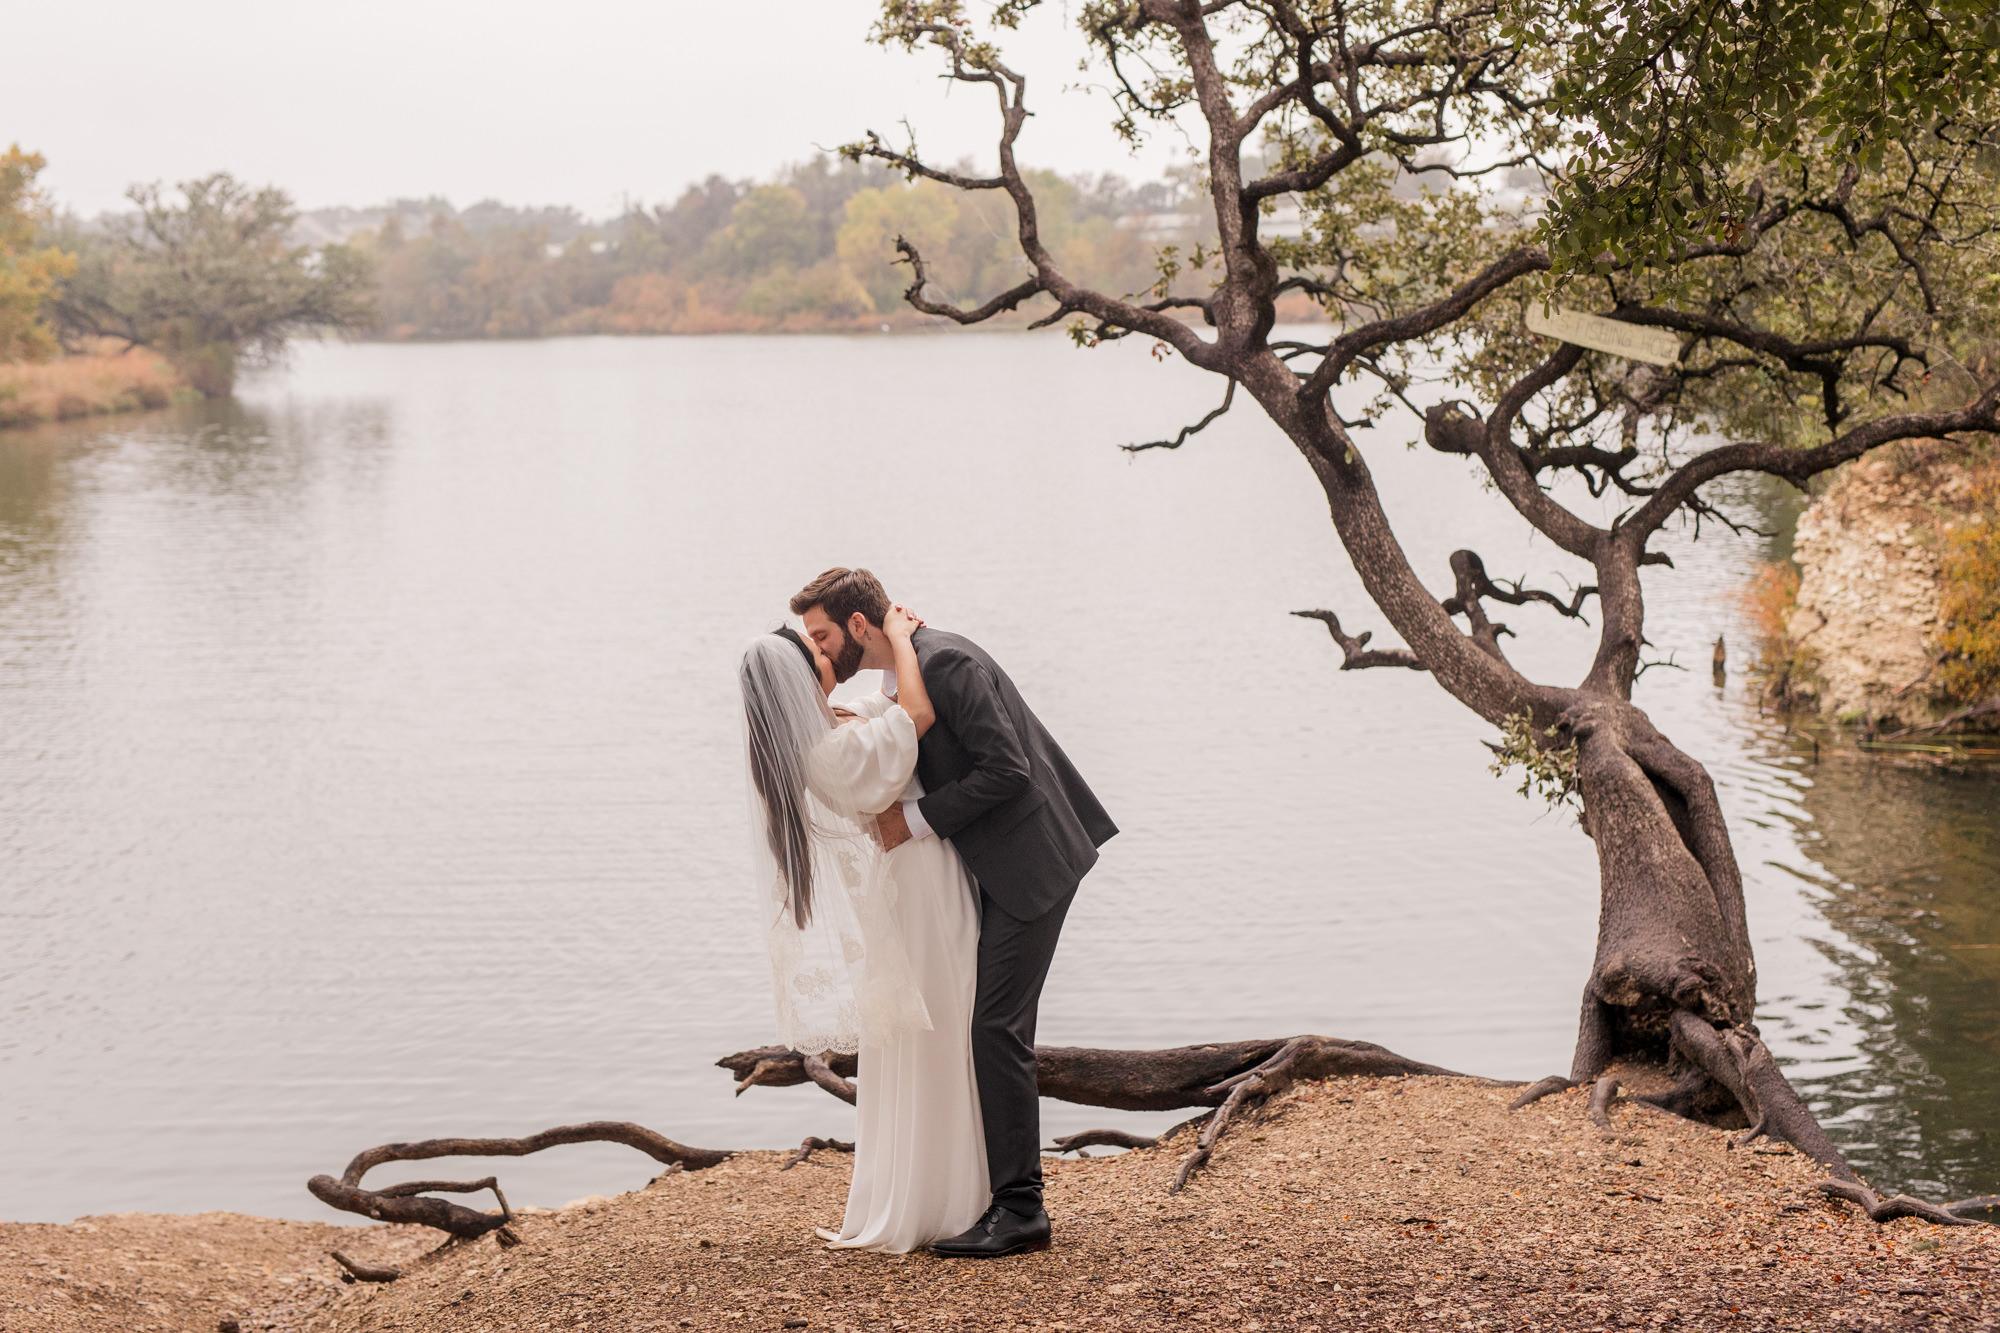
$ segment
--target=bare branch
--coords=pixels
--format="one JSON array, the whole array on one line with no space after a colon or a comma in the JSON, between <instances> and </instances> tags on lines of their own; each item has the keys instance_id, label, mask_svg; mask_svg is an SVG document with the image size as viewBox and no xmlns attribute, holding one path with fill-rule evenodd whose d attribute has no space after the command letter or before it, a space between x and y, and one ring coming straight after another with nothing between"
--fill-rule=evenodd
<instances>
[{"instance_id":1,"label":"bare branch","mask_svg":"<svg viewBox=\"0 0 2000 1333\"><path fill-rule=\"evenodd\" d=\"M964 310L952 305L930 300L922 294L929 281L928 270L917 248L900 234L896 239L896 247L902 258L898 262L907 262L913 268L914 280L904 293L905 301L922 312L949 319L961 325L976 324L1016 308L1023 302L1045 290L1039 277L1032 277L972 310Z\"/></svg>"},{"instance_id":2,"label":"bare branch","mask_svg":"<svg viewBox=\"0 0 2000 1333\"><path fill-rule=\"evenodd\" d=\"M1585 599L1597 595L1598 589L1593 585L1581 585L1575 588L1568 602L1545 590L1525 588L1522 580L1496 582L1488 576L1481 558L1471 551L1463 550L1453 554L1452 567L1459 580L1459 594L1444 604L1448 613L1459 614L1454 605L1464 598L1489 599L1518 606L1533 602L1549 606L1565 617L1589 623L1580 610Z\"/></svg>"},{"instance_id":3,"label":"bare branch","mask_svg":"<svg viewBox=\"0 0 2000 1333\"><path fill-rule=\"evenodd\" d=\"M972 191L1004 189L1007 183L1002 177L977 178L929 166L912 154L887 148L876 131L868 130L864 140L842 146L836 150L840 156L856 163L865 157L882 161L903 171L907 178L926 178L963 190Z\"/></svg>"},{"instance_id":4,"label":"bare branch","mask_svg":"<svg viewBox=\"0 0 2000 1333\"><path fill-rule=\"evenodd\" d=\"M1173 439L1134 444L1120 445L1120 449L1130 453L1135 453L1159 448L1177 449L1193 435L1200 432L1231 409L1237 385L1233 379L1228 381L1224 398L1221 404L1192 425L1183 427Z\"/></svg>"},{"instance_id":5,"label":"bare branch","mask_svg":"<svg viewBox=\"0 0 2000 1333\"><path fill-rule=\"evenodd\" d=\"M975 323L1013 307L1040 290L1056 298L1060 312L1082 312L1106 324L1151 334L1172 346L1195 364L1210 367L1213 351L1188 326L1158 310L1150 310L1074 284L1062 274L1040 236L1036 201L1015 159L1015 144L1029 114L1025 104L1026 80L985 51L976 56L967 51L962 34L950 25L915 21L891 34L909 46L925 38L950 54L952 80L989 84L998 96L1002 125L998 146L999 176L992 178L965 178L967 188L1004 189L1016 207L1018 244L1034 271L1033 278L971 312L936 303L911 302L919 309L961 323ZM854 157L876 157L919 175L953 184L952 174L928 167L911 154L896 154L874 136L843 151ZM910 290L921 296L922 272Z\"/></svg>"},{"instance_id":6,"label":"bare branch","mask_svg":"<svg viewBox=\"0 0 2000 1333\"><path fill-rule=\"evenodd\" d=\"M1291 612L1298 617L1319 620L1326 625L1333 639L1342 648L1344 659L1340 669L1344 671L1377 667L1401 667L1421 671L1426 669L1413 653L1406 649L1370 650L1365 647L1372 637L1372 631L1365 631L1358 636L1350 636L1343 631L1335 613L1321 609Z\"/></svg>"}]
</instances>

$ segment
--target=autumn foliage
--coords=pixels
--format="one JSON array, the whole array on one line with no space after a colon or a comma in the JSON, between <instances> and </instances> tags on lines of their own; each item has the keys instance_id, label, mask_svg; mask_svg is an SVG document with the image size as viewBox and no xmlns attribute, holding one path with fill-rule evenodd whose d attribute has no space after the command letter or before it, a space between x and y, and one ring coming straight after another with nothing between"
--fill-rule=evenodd
<instances>
[{"instance_id":1,"label":"autumn foliage","mask_svg":"<svg viewBox=\"0 0 2000 1333\"><path fill-rule=\"evenodd\" d=\"M43 317L43 304L57 284L74 272L76 258L55 247L38 244L38 221L45 208L35 189L35 178L47 163L39 154L24 153L17 143L0 156L0 363L44 360L58 348L54 333Z\"/></svg>"},{"instance_id":2,"label":"autumn foliage","mask_svg":"<svg viewBox=\"0 0 2000 1333\"><path fill-rule=\"evenodd\" d=\"M1972 514L1951 526L1943 538L1943 593L1940 607L1939 678L1948 693L1961 703L1974 704L2000 694L2000 463L1988 462L1979 475Z\"/></svg>"},{"instance_id":3,"label":"autumn foliage","mask_svg":"<svg viewBox=\"0 0 2000 1333\"><path fill-rule=\"evenodd\" d=\"M901 299L912 273L897 260L896 237L909 237L930 258L934 286L966 295L1020 280L1021 260L1012 244L1012 207L995 195L967 196L930 181L909 182L880 167L818 159L762 183L713 178L689 187L672 206L634 207L605 225L483 204L459 213L440 204L428 209L406 204L354 242L375 264L376 335L393 339L523 337L571 334L677 334L858 329L921 322ZM1161 242L1194 235L1194 214L1180 214L1188 182L1132 185L1114 176L1071 178L1032 172L1045 203L1044 226L1065 262L1115 290L1143 290L1156 280L1154 253Z\"/></svg>"}]
</instances>

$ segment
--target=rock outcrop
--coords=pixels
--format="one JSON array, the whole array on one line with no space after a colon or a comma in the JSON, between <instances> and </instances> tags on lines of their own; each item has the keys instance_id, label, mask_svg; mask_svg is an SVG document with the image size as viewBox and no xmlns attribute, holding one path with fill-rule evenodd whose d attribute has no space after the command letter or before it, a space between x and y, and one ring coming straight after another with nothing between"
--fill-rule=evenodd
<instances>
[{"instance_id":1,"label":"rock outcrop","mask_svg":"<svg viewBox=\"0 0 2000 1333\"><path fill-rule=\"evenodd\" d=\"M1964 520L1974 503L1975 487L1967 468L1941 460L1906 464L1876 458L1849 470L1799 519L1795 552L1801 575L1796 603L1784 626L1793 657L1792 692L1815 700L1819 711L1844 721L1907 726L1929 723L1959 707L1939 690L1935 678L1942 583L1940 537L1946 525Z\"/></svg>"}]
</instances>

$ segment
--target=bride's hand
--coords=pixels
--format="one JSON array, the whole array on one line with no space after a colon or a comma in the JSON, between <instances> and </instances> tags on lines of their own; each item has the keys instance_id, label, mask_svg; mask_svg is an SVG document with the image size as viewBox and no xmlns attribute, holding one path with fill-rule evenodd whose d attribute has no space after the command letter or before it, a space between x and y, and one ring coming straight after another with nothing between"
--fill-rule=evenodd
<instances>
[{"instance_id":1,"label":"bride's hand","mask_svg":"<svg viewBox=\"0 0 2000 1333\"><path fill-rule=\"evenodd\" d=\"M915 629L923 626L924 622L903 606L897 605L892 607L884 621L884 632L892 639L908 639L913 633Z\"/></svg>"}]
</instances>

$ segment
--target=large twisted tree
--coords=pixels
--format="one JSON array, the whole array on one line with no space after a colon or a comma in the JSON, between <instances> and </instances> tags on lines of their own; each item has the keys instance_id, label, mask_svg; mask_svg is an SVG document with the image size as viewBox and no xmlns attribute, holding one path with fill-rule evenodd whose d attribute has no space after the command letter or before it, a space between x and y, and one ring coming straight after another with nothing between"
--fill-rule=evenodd
<instances>
[{"instance_id":1,"label":"large twisted tree","mask_svg":"<svg viewBox=\"0 0 2000 1333\"><path fill-rule=\"evenodd\" d=\"M1156 288L1131 295L1090 290L1065 275L1039 237L1036 200L1015 157L1030 115L1027 80L1004 62L987 29L1013 27L1037 0L999 3L983 28L957 0L890 0L877 39L940 53L951 79L989 89L999 112L996 173L946 169L873 133L842 151L968 191L999 191L1012 202L1024 272L1018 285L968 306L934 290L919 250L901 241L914 307L962 325L1025 309L1088 345L1139 334L1223 381L1221 408L1159 446L1177 447L1246 394L1299 450L1374 607L1407 647L1372 650L1331 611L1317 611L1351 668L1414 668L1503 732L1507 754L1576 802L1601 869L1601 925L1570 1073L1538 1088L1595 1080L1617 1063L1662 1066L1673 1081L1653 1099L1680 1112L1783 1136L1829 1168L1829 1188L1888 1215L1864 1188L1770 1056L1755 1027L1756 978L1739 868L1709 774L1630 702L1645 643L1644 571L1670 562L1649 546L1670 523L1725 521L1704 490L1732 474L1760 473L1797 484L1901 440L1971 449L2000 426L2000 368L1993 363L2000 148L1985 115L1986 82L1947 78L1992 66L1978 5L1945 5L1924 42L1862 41L1911 6L1859 0L1670 4L1524 3L1512 12L1488 0L1092 0L1080 15L1129 137L1174 122L1203 142L1214 244L1162 255ZM1370 477L1369 430L1411 412L1431 450L1473 461L1528 526L1594 570L1594 583L1568 597L1490 579L1476 552L1456 552L1442 597L1412 568ZM1581 681L1532 681L1507 660L1495 603L1594 620L1598 648ZM1558 304L1671 335L1657 365L1531 334L1527 322ZM1274 338L1279 298L1305 292L1332 316L1329 332L1308 340ZM1848 21L1855 59L1823 68L1824 33L1797 40L1806 10ZM1302 211L1302 236L1265 236L1265 217L1286 197ZM1376 406L1344 420L1333 392L1360 380L1374 386ZM1880 87L1885 114L1850 132L1829 130ZM1770 86L1740 77L1753 58L1769 69Z\"/></svg>"}]
</instances>

